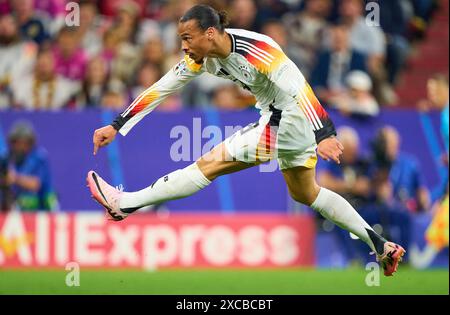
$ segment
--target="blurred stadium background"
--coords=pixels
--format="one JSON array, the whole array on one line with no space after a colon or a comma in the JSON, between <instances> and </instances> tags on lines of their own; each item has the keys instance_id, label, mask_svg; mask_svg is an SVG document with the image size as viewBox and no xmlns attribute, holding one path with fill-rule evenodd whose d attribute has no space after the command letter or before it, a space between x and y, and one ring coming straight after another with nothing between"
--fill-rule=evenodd
<instances>
[{"instance_id":1,"label":"blurred stadium background","mask_svg":"<svg viewBox=\"0 0 450 315\"><path fill-rule=\"evenodd\" d=\"M374 260L365 246L310 210L290 199L280 172L271 164L220 178L201 192L189 198L157 205L118 223L107 222L85 186L85 174L92 168L115 185L123 184L126 190L137 190L174 169L187 166L205 150L225 139L228 127L244 126L258 119L253 97L229 82L204 74L177 95L171 96L125 138L120 137L96 157L92 156L92 131L111 122L115 115L182 58L176 31L177 20L189 8L200 1L140 0L83 1L51 0L0 0L0 255L0 294L393 294L448 294L448 0L265 0L201 1L230 13L230 27L258 31L272 36L304 73L334 121L346 149L341 166L319 161L318 182L344 195L379 232L407 248L406 260L394 278L382 278L379 286L368 287L366 264ZM68 262L77 262L81 269L80 287L66 286ZM80 25L67 25L78 20L72 15L74 2L79 7ZM182 140L190 139L188 147L181 146Z\"/></svg>"}]
</instances>

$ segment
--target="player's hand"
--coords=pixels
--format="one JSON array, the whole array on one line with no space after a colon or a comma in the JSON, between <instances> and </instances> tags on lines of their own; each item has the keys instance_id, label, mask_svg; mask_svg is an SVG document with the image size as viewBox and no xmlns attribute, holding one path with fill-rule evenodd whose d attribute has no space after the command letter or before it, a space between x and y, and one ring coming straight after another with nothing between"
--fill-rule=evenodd
<instances>
[{"instance_id":1,"label":"player's hand","mask_svg":"<svg viewBox=\"0 0 450 315\"><path fill-rule=\"evenodd\" d=\"M95 130L93 138L94 150L93 154L96 155L97 152L99 148L107 145L113 141L117 133L117 130L115 129L110 125L103 127L96 130Z\"/></svg>"},{"instance_id":2,"label":"player's hand","mask_svg":"<svg viewBox=\"0 0 450 315\"><path fill-rule=\"evenodd\" d=\"M317 153L318 153L320 157L327 161L333 160L338 164L340 164L340 156L343 152L344 148L342 144L333 136L325 139L321 141L318 145Z\"/></svg>"}]
</instances>

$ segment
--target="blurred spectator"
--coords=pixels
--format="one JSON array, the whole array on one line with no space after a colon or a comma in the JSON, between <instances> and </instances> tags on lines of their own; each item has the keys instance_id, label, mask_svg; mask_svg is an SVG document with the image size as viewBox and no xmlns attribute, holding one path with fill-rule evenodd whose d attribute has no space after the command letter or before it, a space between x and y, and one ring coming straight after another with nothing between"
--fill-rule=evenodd
<instances>
[{"instance_id":1,"label":"blurred spectator","mask_svg":"<svg viewBox=\"0 0 450 315\"><path fill-rule=\"evenodd\" d=\"M257 8L257 25L262 25L266 21L275 19L280 20L283 15L293 10L290 6L293 5L296 0L290 0L286 1L282 0L259 0L255 1ZM205 1L208 3L213 2L220 2L218 1ZM226 8L222 8L221 10L226 10Z\"/></svg>"},{"instance_id":2,"label":"blurred spectator","mask_svg":"<svg viewBox=\"0 0 450 315\"><path fill-rule=\"evenodd\" d=\"M311 72L316 62L316 55L321 48L321 44L323 40L323 36L327 27L327 23L326 19L330 12L331 6L331 0L306 0L305 9L297 13L287 13L282 19L288 34L288 41L294 46L297 53L295 54L298 61L298 65L305 77L309 78Z\"/></svg>"},{"instance_id":3,"label":"blurred spectator","mask_svg":"<svg viewBox=\"0 0 450 315\"><path fill-rule=\"evenodd\" d=\"M344 115L351 115L361 117L373 117L379 115L379 105L371 93L372 86L372 82L369 75L363 71L355 70L348 73L346 80L348 90L331 98L330 101L330 105L336 108Z\"/></svg>"},{"instance_id":4,"label":"blurred spectator","mask_svg":"<svg viewBox=\"0 0 450 315\"><path fill-rule=\"evenodd\" d=\"M370 26L366 21L363 13L364 7L364 0L343 0L340 5L339 11L342 21L348 25L351 31L350 38L351 46L355 49L365 54L368 58L367 63L368 67L368 71L372 78L374 86L373 91L376 99L382 104L390 105L396 103L397 97L389 82L385 65L387 48L385 35L380 27Z\"/></svg>"},{"instance_id":5,"label":"blurred spectator","mask_svg":"<svg viewBox=\"0 0 450 315\"><path fill-rule=\"evenodd\" d=\"M12 96L11 83L27 76L32 70L35 60L37 52L37 47L34 42L21 40L18 31L17 25L12 15L4 15L0 17L0 109L4 109L10 107L12 103Z\"/></svg>"},{"instance_id":6,"label":"blurred spectator","mask_svg":"<svg viewBox=\"0 0 450 315\"><path fill-rule=\"evenodd\" d=\"M128 103L128 99L125 86L120 80L116 79L112 79L108 84L107 88L102 98L101 103L103 108L115 111L122 111L127 104Z\"/></svg>"},{"instance_id":7,"label":"blurred spectator","mask_svg":"<svg viewBox=\"0 0 450 315\"><path fill-rule=\"evenodd\" d=\"M137 80L136 85L132 88L131 93L131 98L135 99L143 92L155 83L161 78L161 71L160 67L153 63L147 62L140 66L137 76Z\"/></svg>"},{"instance_id":8,"label":"blurred spectator","mask_svg":"<svg viewBox=\"0 0 450 315\"><path fill-rule=\"evenodd\" d=\"M120 37L129 42L133 44L136 44L137 33L139 29L140 17L140 9L137 3L130 0L122 1L118 4L116 11L115 19L112 27L115 28L115 31L118 32Z\"/></svg>"},{"instance_id":9,"label":"blurred spectator","mask_svg":"<svg viewBox=\"0 0 450 315\"><path fill-rule=\"evenodd\" d=\"M298 48L292 45L288 39L286 30L283 24L278 20L273 19L266 21L263 25L261 29L262 33L272 38L276 43L280 45L285 54L301 69L302 73L306 76L304 70L308 70L301 65L303 65L301 57L298 53Z\"/></svg>"},{"instance_id":10,"label":"blurred spectator","mask_svg":"<svg viewBox=\"0 0 450 315\"><path fill-rule=\"evenodd\" d=\"M85 52L90 58L96 55L101 51L102 47L102 40L104 29L104 22L100 14L98 14L97 7L93 0L81 0L79 6L80 4L80 25L77 29L78 35L81 39L81 46Z\"/></svg>"},{"instance_id":11,"label":"blurred spectator","mask_svg":"<svg viewBox=\"0 0 450 315\"><path fill-rule=\"evenodd\" d=\"M367 160L361 156L359 151L360 147L360 141L357 132L352 127L344 126L337 129L337 137L343 145L345 149L341 157L341 164L330 163L326 163L325 166L318 175L318 184L334 191L345 197L352 206L359 211L368 204L371 192L371 182L368 176L369 164ZM362 258L355 243L350 239L347 231L338 229L333 230L341 245L344 253L351 262L360 262Z\"/></svg>"},{"instance_id":12,"label":"blurred spectator","mask_svg":"<svg viewBox=\"0 0 450 315\"><path fill-rule=\"evenodd\" d=\"M110 28L105 32L103 42L104 43L102 52L99 54L107 61L108 67L108 71L110 72L111 76L119 79L126 83L130 83L135 73L137 66L139 63L139 52L137 48L122 38L119 31L117 33L115 28Z\"/></svg>"},{"instance_id":13,"label":"blurred spectator","mask_svg":"<svg viewBox=\"0 0 450 315\"><path fill-rule=\"evenodd\" d=\"M251 31L259 31L260 26L257 22L257 15L258 11L254 0L232 0L230 6L229 13L230 11L230 28L236 28L243 29Z\"/></svg>"},{"instance_id":14,"label":"blurred spectator","mask_svg":"<svg viewBox=\"0 0 450 315\"><path fill-rule=\"evenodd\" d=\"M82 84L81 90L78 94L76 98L76 105L78 108L91 107L100 107L104 94L107 90L108 80L109 79L107 66L106 62L103 58L99 57L95 57L89 61L85 77Z\"/></svg>"},{"instance_id":15,"label":"blurred spectator","mask_svg":"<svg viewBox=\"0 0 450 315\"><path fill-rule=\"evenodd\" d=\"M381 66L382 69L386 51L386 44L384 35L381 29L378 27L369 26L366 22L363 12L364 12L364 4L362 0L341 0L339 10L341 20L350 30L350 44L352 48L361 52L368 56L369 71L373 72L377 71Z\"/></svg>"},{"instance_id":16,"label":"blurred spectator","mask_svg":"<svg viewBox=\"0 0 450 315\"><path fill-rule=\"evenodd\" d=\"M445 75L438 73L430 77L427 82L427 93L428 99L419 101L418 106L419 110L426 111L436 108L441 112L440 127L441 135L445 148L445 152L441 156L442 169L440 170L441 174L441 183L432 193L432 199L433 201L441 199L444 196L448 195L448 185L449 149L449 88L448 79Z\"/></svg>"},{"instance_id":17,"label":"blurred spectator","mask_svg":"<svg viewBox=\"0 0 450 315\"><path fill-rule=\"evenodd\" d=\"M20 33L24 38L32 40L40 45L49 40L51 40L47 30L45 28L42 19L38 17L35 13L34 6L34 0L12 0L11 3L14 14L19 24L20 28Z\"/></svg>"},{"instance_id":18,"label":"blurred spectator","mask_svg":"<svg viewBox=\"0 0 450 315\"><path fill-rule=\"evenodd\" d=\"M148 1L144 0L131 0L133 1L127 0L110 0L106 1L99 1L100 9L101 13L106 16L111 17L117 16L118 11L120 10L122 5L126 4L127 5L132 2L132 5L135 6L137 11L138 11L139 15L142 15L141 12L144 12L146 8L146 5ZM154 2L158 2L156 1L151 1Z\"/></svg>"},{"instance_id":19,"label":"blurred spectator","mask_svg":"<svg viewBox=\"0 0 450 315\"><path fill-rule=\"evenodd\" d=\"M330 163L326 163L324 169L320 173L318 177L318 181L320 185L332 190L344 196L355 209L359 209L368 203L371 191L371 184L368 176L369 164L368 160L362 157L359 152L360 146L360 142L358 134L353 128L344 126L337 129L338 138L345 148L341 157L341 164Z\"/></svg>"},{"instance_id":20,"label":"blurred spectator","mask_svg":"<svg viewBox=\"0 0 450 315\"><path fill-rule=\"evenodd\" d=\"M320 185L333 190L344 196L359 212L371 226L378 224L383 228L383 236L401 242L408 247L410 226L410 216L404 205L400 201L394 197L393 185L388 178L378 177L370 178L370 165L368 160L360 156L359 151L359 138L357 132L353 129L349 127L340 127L337 131L338 137L345 149L342 156L340 165L333 163L327 163L324 169L319 173L318 180ZM360 247L358 243L353 242L349 237L348 232L338 229L336 235L340 241L345 253L350 260L361 262L366 256L366 249Z\"/></svg>"},{"instance_id":21,"label":"blurred spectator","mask_svg":"<svg viewBox=\"0 0 450 315\"><path fill-rule=\"evenodd\" d=\"M428 227L425 235L427 242L426 247L421 251L415 250L415 255L416 261L412 261L413 265L418 268L424 268L429 266L435 257L443 248L448 247L449 241L449 184L448 177L449 149L449 88L448 77L442 74L435 74L427 81L427 88L428 98L432 106L441 110L441 133L447 152L443 155L442 159L445 164L447 169L437 190L433 192L436 196L433 196L434 203L431 210L433 215L432 221Z\"/></svg>"},{"instance_id":22,"label":"blurred spectator","mask_svg":"<svg viewBox=\"0 0 450 315\"><path fill-rule=\"evenodd\" d=\"M331 97L346 90L345 83L345 78L350 71L355 70L366 71L366 59L364 55L352 49L349 43L349 30L345 25L339 24L334 26L330 29L331 35L331 48L322 52L319 56L315 67L312 73L310 81L318 96L323 102L328 103Z\"/></svg>"},{"instance_id":23,"label":"blurred spectator","mask_svg":"<svg viewBox=\"0 0 450 315\"><path fill-rule=\"evenodd\" d=\"M37 1L35 0L35 1L34 5L36 10L39 11L47 13L52 19L57 18L65 15L66 11L65 9L66 7L67 0L41 0Z\"/></svg>"},{"instance_id":24,"label":"blurred spectator","mask_svg":"<svg viewBox=\"0 0 450 315\"><path fill-rule=\"evenodd\" d=\"M44 24L45 29L47 29L51 37L58 32L65 24L65 18L68 11L66 11L66 4L70 1L66 0L34 0L34 5L37 16L42 18L42 21Z\"/></svg>"},{"instance_id":25,"label":"blurred spectator","mask_svg":"<svg viewBox=\"0 0 450 315\"><path fill-rule=\"evenodd\" d=\"M121 39L119 35L111 28L108 28L103 35L102 42L103 42L102 47L102 51L100 52L100 56L106 61L108 65L108 69L110 70L118 49L119 49L121 43Z\"/></svg>"},{"instance_id":26,"label":"blurred spectator","mask_svg":"<svg viewBox=\"0 0 450 315\"><path fill-rule=\"evenodd\" d=\"M414 157L400 151L401 138L396 129L390 126L385 126L379 130L372 144L373 152L372 168L371 172L373 180L379 183L389 181L392 186L393 194L394 198L401 203L403 207L414 213L429 210L430 204L429 190L425 187L419 163Z\"/></svg>"},{"instance_id":27,"label":"blurred spectator","mask_svg":"<svg viewBox=\"0 0 450 315\"><path fill-rule=\"evenodd\" d=\"M352 48L365 54L368 58L368 71L372 77L374 84L374 94L378 101L383 104L393 104L397 101L395 94L388 82L387 74L384 66L386 55L386 41L384 33L380 27L371 26L367 24L364 15L364 5L363 0L344 0L340 2L339 12L341 21L347 25L350 29L350 42Z\"/></svg>"},{"instance_id":28,"label":"blurred spectator","mask_svg":"<svg viewBox=\"0 0 450 315\"><path fill-rule=\"evenodd\" d=\"M54 45L52 49L55 60L55 71L66 78L73 80L80 81L83 79L85 72L88 59L84 51L80 45L80 40L77 31L77 27L72 27L66 26L59 31L56 45Z\"/></svg>"},{"instance_id":29,"label":"blurred spectator","mask_svg":"<svg viewBox=\"0 0 450 315\"><path fill-rule=\"evenodd\" d=\"M27 109L59 109L65 106L77 92L79 87L76 83L66 79L60 76L55 73L55 62L53 54L50 50L42 50L38 55L33 74L16 81L12 83L13 101L15 105Z\"/></svg>"},{"instance_id":30,"label":"blurred spectator","mask_svg":"<svg viewBox=\"0 0 450 315\"><path fill-rule=\"evenodd\" d=\"M428 98L433 106L441 111L441 133L444 143L446 147L447 155L449 154L449 87L448 78L441 74L436 74L430 78L427 83L427 92Z\"/></svg>"},{"instance_id":31,"label":"blurred spectator","mask_svg":"<svg viewBox=\"0 0 450 315\"><path fill-rule=\"evenodd\" d=\"M14 197L15 206L22 211L45 210L56 210L58 206L56 195L52 187L50 170L47 153L44 149L36 145L36 135L31 125L27 122L16 122L12 128L8 136L9 150L7 159L8 163L7 179L7 183L10 187Z\"/></svg>"},{"instance_id":32,"label":"blurred spectator","mask_svg":"<svg viewBox=\"0 0 450 315\"><path fill-rule=\"evenodd\" d=\"M142 63L149 63L159 65L164 73L168 71L173 65L165 65L165 58L164 45L160 37L156 37L147 41L143 46L141 51L141 55Z\"/></svg>"},{"instance_id":33,"label":"blurred spectator","mask_svg":"<svg viewBox=\"0 0 450 315\"><path fill-rule=\"evenodd\" d=\"M404 6L401 1L379 1L380 11L380 26L381 26L386 38L386 64L388 79L391 84L395 84L399 72L402 68L408 56L410 50L410 46L407 39L408 16L405 11Z\"/></svg>"},{"instance_id":34,"label":"blurred spectator","mask_svg":"<svg viewBox=\"0 0 450 315\"><path fill-rule=\"evenodd\" d=\"M161 13L159 21L160 32L160 36L164 45L164 51L169 54L180 51L180 41L178 35L178 21L184 14L188 10L193 6L200 2L196 0L167 0L164 4L161 10Z\"/></svg>"},{"instance_id":35,"label":"blurred spectator","mask_svg":"<svg viewBox=\"0 0 450 315\"><path fill-rule=\"evenodd\" d=\"M411 215L401 202L400 202L395 198L392 183L388 180L384 180L380 182L374 182L373 186L375 198L372 202L366 204L366 206L360 210L360 214L366 221L370 225L376 229L387 239L400 243L408 250L409 249L411 225ZM361 249L360 256L366 255L367 251L358 244L356 245ZM404 259L409 258L406 255Z\"/></svg>"},{"instance_id":36,"label":"blurred spectator","mask_svg":"<svg viewBox=\"0 0 450 315\"><path fill-rule=\"evenodd\" d=\"M100 13L105 16L109 17L113 17L116 15L117 9L117 8L123 0L110 0L108 1L102 1L99 3Z\"/></svg>"}]
</instances>

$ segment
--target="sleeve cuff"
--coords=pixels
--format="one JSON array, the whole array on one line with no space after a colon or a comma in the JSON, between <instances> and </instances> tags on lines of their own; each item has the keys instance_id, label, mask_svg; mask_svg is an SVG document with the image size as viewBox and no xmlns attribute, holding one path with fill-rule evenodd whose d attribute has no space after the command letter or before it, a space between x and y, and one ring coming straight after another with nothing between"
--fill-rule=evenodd
<instances>
[{"instance_id":1,"label":"sleeve cuff","mask_svg":"<svg viewBox=\"0 0 450 315\"><path fill-rule=\"evenodd\" d=\"M120 115L116 117L114 121L110 124L115 130L119 131L128 120L128 119L123 117Z\"/></svg>"},{"instance_id":2,"label":"sleeve cuff","mask_svg":"<svg viewBox=\"0 0 450 315\"><path fill-rule=\"evenodd\" d=\"M315 132L316 142L318 144L323 140L332 136L337 136L337 134L334 125L329 125Z\"/></svg>"}]
</instances>

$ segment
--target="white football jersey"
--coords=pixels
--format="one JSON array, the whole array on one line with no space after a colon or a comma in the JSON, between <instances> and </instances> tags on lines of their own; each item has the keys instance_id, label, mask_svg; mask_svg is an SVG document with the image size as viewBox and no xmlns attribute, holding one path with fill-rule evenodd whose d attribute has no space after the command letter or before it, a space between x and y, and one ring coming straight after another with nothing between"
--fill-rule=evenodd
<instances>
[{"instance_id":1,"label":"white football jersey","mask_svg":"<svg viewBox=\"0 0 450 315\"><path fill-rule=\"evenodd\" d=\"M187 55L157 82L137 97L129 107L117 117L112 124L122 135L126 135L132 127L159 105L167 96L179 90L190 81L205 72L223 78L230 79L253 94L257 101L256 107L260 109L263 114L274 108L281 110L295 103L300 107L304 118L308 121L316 136L317 143L335 133L334 126L299 69L284 53L279 45L272 39L265 35L240 29L225 29L232 41L232 51L226 59L206 57L199 65Z\"/></svg>"}]
</instances>

